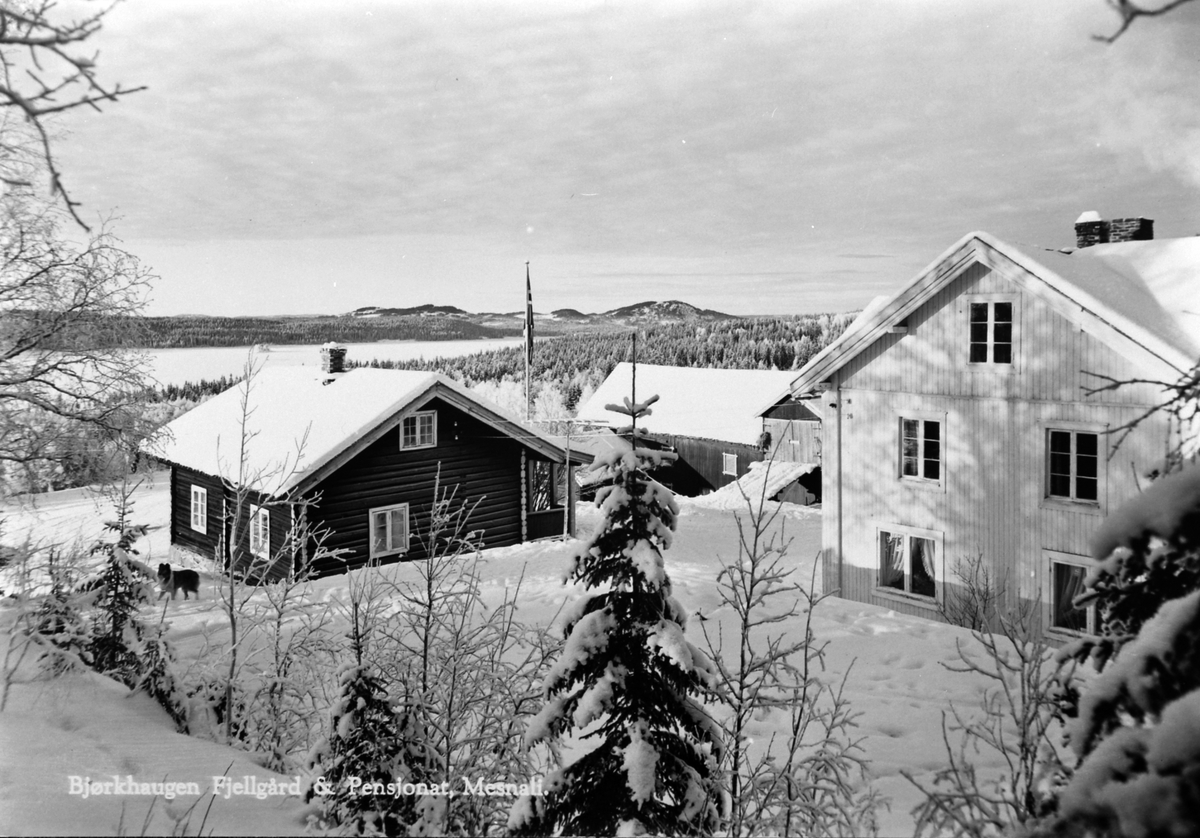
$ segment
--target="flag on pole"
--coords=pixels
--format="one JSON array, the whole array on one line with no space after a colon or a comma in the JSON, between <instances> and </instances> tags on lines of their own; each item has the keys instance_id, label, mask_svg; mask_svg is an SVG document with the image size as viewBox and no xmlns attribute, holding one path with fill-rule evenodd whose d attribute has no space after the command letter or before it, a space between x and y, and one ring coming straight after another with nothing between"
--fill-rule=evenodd
<instances>
[{"instance_id":1,"label":"flag on pole","mask_svg":"<svg viewBox=\"0 0 1200 838\"><path fill-rule=\"evenodd\" d=\"M534 337L534 326L532 300L529 270L529 262L526 262L527 273L526 280L526 306L524 324L525 362L526 420L532 420L532 402L531 373L533 357Z\"/></svg>"},{"instance_id":2,"label":"flag on pole","mask_svg":"<svg viewBox=\"0 0 1200 838\"><path fill-rule=\"evenodd\" d=\"M529 270L529 264L527 261L526 265L527 269L526 286L527 295L524 325L524 336L526 359L527 365L531 366L533 358L534 336L534 321Z\"/></svg>"}]
</instances>

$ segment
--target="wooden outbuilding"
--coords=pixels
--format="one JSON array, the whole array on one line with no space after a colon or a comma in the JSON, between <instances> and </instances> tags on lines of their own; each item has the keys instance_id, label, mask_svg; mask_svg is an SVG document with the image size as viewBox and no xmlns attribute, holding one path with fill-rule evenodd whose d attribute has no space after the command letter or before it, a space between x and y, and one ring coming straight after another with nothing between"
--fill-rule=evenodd
<instances>
[{"instance_id":1,"label":"wooden outbuilding","mask_svg":"<svg viewBox=\"0 0 1200 838\"><path fill-rule=\"evenodd\" d=\"M815 399L823 415L823 585L843 597L929 618L943 618L948 597L961 594L963 570L980 561L1003 605L1038 601L1047 631L1064 637L1094 628L1095 614L1072 606L1089 564L1090 540L1104 518L1136 494L1176 439L1162 414L1148 414L1168 397L1165 387L1190 370L1200 354L1200 238L1151 240L1148 223L1104 225L1104 229L1141 231L1137 238L1113 234L1093 243L1083 234L1102 221L1086 214L1078 248L1054 250L1011 244L981 231L965 236L890 297L871 306L842 335L801 369L788 395Z\"/></svg>"},{"instance_id":2,"label":"wooden outbuilding","mask_svg":"<svg viewBox=\"0 0 1200 838\"><path fill-rule=\"evenodd\" d=\"M566 452L548 436L511 418L452 379L437 374L360 368L345 372L327 358L323 369L268 367L168 424L145 450L171 467L171 544L213 560L221 570L231 560L253 578L277 578L305 566L316 576L345 571L373 561L388 562L424 558L436 492L472 509L467 527L481 532L485 548L574 533L573 469L588 458Z\"/></svg>"},{"instance_id":3,"label":"wooden outbuilding","mask_svg":"<svg viewBox=\"0 0 1200 838\"><path fill-rule=\"evenodd\" d=\"M820 434L815 415L809 413L794 423L776 421L780 435L774 438L770 429L764 434L764 420L757 414L757 408L786 388L797 373L785 371L696 368L641 364L620 363L576 414L579 422L598 426L626 424L626 418L607 410L607 404L620 404L635 388L639 401L656 394L659 399L641 425L651 434L651 441L679 455L671 467L655 473L655 477L677 493L690 497L712 492L747 474L751 464L772 456L785 461L813 462L799 459L801 455L819 455L819 445L813 436ZM801 488L792 490L787 499L802 501L814 495ZM804 478L819 488L819 473ZM791 425L804 430L788 434ZM792 443L803 437L803 445Z\"/></svg>"}]
</instances>

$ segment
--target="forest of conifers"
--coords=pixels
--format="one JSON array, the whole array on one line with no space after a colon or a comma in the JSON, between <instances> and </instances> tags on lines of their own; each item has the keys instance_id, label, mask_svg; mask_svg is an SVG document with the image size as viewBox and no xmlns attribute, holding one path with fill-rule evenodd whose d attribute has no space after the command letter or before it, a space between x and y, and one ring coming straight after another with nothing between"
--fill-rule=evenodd
<instances>
[{"instance_id":1,"label":"forest of conifers","mask_svg":"<svg viewBox=\"0 0 1200 838\"><path fill-rule=\"evenodd\" d=\"M754 317L639 325L637 329L637 362L649 364L740 369L798 369L839 334L853 318L852 314L824 314L781 317ZM634 328L616 328L575 332L537 341L532 371L535 380L558 383L560 387L598 385L619 362L631 359ZM472 385L482 382L517 379L524 376L523 349L519 346L484 351L460 357L439 357L409 361L381 361L350 355L350 365L437 371ZM224 379L212 382L196 382L164 388L157 397L168 401L180 397L194 399L226 389L232 382ZM342 339L328 333L313 333L307 343Z\"/></svg>"},{"instance_id":2,"label":"forest of conifers","mask_svg":"<svg viewBox=\"0 0 1200 838\"><path fill-rule=\"evenodd\" d=\"M520 328L484 326L465 319L442 317L403 316L370 318L343 316L312 317L150 317L139 320L136 327L140 348L158 348L247 346L258 344L301 344L333 341L353 343L387 340L455 340L506 337L521 334Z\"/></svg>"}]
</instances>

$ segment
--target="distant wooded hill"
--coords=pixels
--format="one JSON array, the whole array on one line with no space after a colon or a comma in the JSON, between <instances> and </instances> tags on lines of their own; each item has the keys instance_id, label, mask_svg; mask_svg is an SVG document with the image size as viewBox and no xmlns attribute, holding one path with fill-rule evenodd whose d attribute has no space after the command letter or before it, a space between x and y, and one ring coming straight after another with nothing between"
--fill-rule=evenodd
<instances>
[{"instance_id":1,"label":"distant wooded hill","mask_svg":"<svg viewBox=\"0 0 1200 838\"><path fill-rule=\"evenodd\" d=\"M344 315L269 317L217 317L198 315L144 318L135 324L139 347L158 348L340 342L355 343L385 340L456 340L506 337L522 334L524 313L519 311L500 313L470 313L454 306L428 304L409 308L362 307ZM588 331L598 332L642 326L749 320L760 318L739 318L674 300L662 302L648 301L595 314L585 314L573 309L558 309L549 315L535 314L537 335L558 335Z\"/></svg>"}]
</instances>

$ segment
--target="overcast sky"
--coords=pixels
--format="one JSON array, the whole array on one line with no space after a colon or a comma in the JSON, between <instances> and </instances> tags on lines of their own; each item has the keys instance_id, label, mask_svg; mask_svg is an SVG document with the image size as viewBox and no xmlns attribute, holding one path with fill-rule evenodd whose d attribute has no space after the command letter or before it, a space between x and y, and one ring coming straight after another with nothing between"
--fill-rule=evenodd
<instances>
[{"instance_id":1,"label":"overcast sky","mask_svg":"<svg viewBox=\"0 0 1200 838\"><path fill-rule=\"evenodd\" d=\"M453 304L473 311L517 310L523 305L525 260L531 262L535 308L599 311L647 299L679 299L739 315L846 311L896 289L967 232L983 229L1005 239L1054 247L1073 244L1073 221L1083 211L1154 218L1158 238L1200 233L1200 2L1137 24L1112 47L1091 39L1116 27L1104 0L969 2L697 2L492 0L486 3L343 0L124 0L96 40L102 78L150 88L103 111L71 114L61 156L67 182L89 218L113 213L117 235L159 274L150 314L340 313L365 305Z\"/></svg>"}]
</instances>

